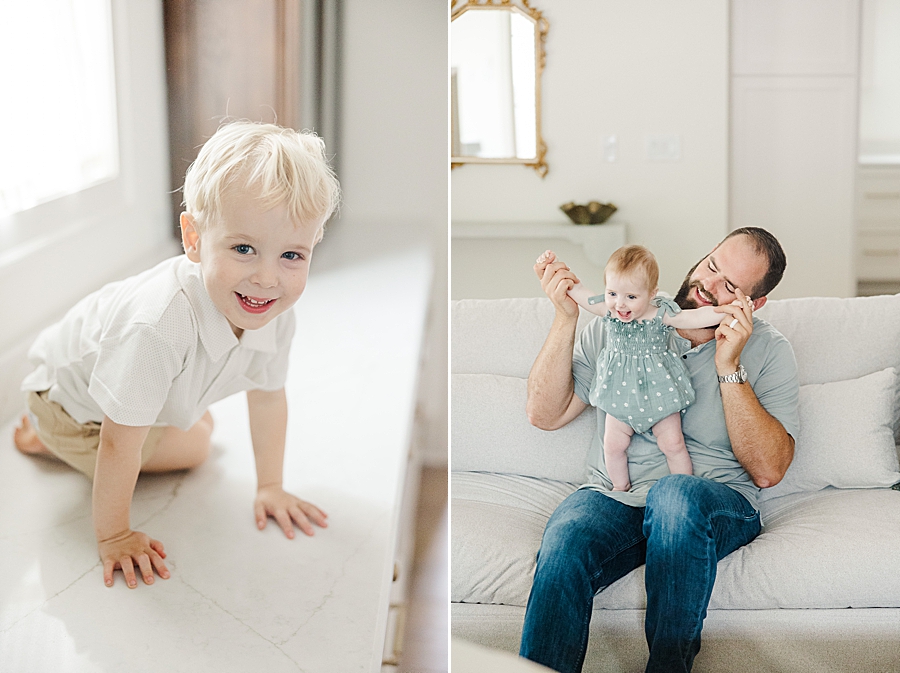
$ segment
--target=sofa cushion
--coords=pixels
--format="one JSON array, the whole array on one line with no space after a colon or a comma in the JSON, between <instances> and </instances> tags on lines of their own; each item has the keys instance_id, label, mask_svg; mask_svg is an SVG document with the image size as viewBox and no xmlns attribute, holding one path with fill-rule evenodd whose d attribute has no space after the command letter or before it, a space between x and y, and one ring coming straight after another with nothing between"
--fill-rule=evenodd
<instances>
[{"instance_id":1,"label":"sofa cushion","mask_svg":"<svg viewBox=\"0 0 900 673\"><path fill-rule=\"evenodd\" d=\"M760 491L760 499L765 500L802 491L814 491L830 486L842 488L866 488L887 487L899 481L898 460L894 442L893 419L896 389L896 374L893 368L887 369L852 380L800 386L800 432L796 440L794 458L782 481L773 487Z\"/></svg>"},{"instance_id":2,"label":"sofa cushion","mask_svg":"<svg viewBox=\"0 0 900 673\"><path fill-rule=\"evenodd\" d=\"M889 489L847 490L829 488L815 493L799 493L770 500L763 505L764 529L759 538L720 561L710 609L833 608L900 607L900 573L896 572L900 552L900 493ZM576 486L572 484L505 475L453 472L452 479L451 601L526 606L543 529L553 510ZM646 605L642 566L595 596L595 609L644 609Z\"/></svg>"},{"instance_id":3,"label":"sofa cushion","mask_svg":"<svg viewBox=\"0 0 900 673\"><path fill-rule=\"evenodd\" d=\"M525 606L530 591L536 556L546 522L561 501L577 488L576 484L512 475L460 472L454 471L451 476L452 499L451 554L451 602L502 604Z\"/></svg>"},{"instance_id":4,"label":"sofa cushion","mask_svg":"<svg viewBox=\"0 0 900 673\"><path fill-rule=\"evenodd\" d=\"M451 302L452 314L452 328L451 371L455 373L489 373L526 378L549 332L556 310L547 298L526 298L520 299L483 300L466 299ZM595 316L582 310L578 325L578 331Z\"/></svg>"},{"instance_id":5,"label":"sofa cushion","mask_svg":"<svg viewBox=\"0 0 900 673\"><path fill-rule=\"evenodd\" d=\"M900 295L845 298L804 298L771 300L757 313L758 317L768 321L791 342L797 358L801 385L853 379L889 367L900 369ZM453 345L450 370L461 373L490 373L526 377L549 331L554 315L552 304L545 298L489 300L455 300L451 302ZM582 310L578 330L595 316Z\"/></svg>"},{"instance_id":6,"label":"sofa cushion","mask_svg":"<svg viewBox=\"0 0 900 673\"><path fill-rule=\"evenodd\" d=\"M586 480L587 456L596 426L596 411L588 409L565 427L553 432L543 431L531 425L525 413L527 381L523 378L486 374L453 374L451 403L452 469L459 471L480 471L519 474L582 483Z\"/></svg>"},{"instance_id":7,"label":"sofa cushion","mask_svg":"<svg viewBox=\"0 0 900 673\"><path fill-rule=\"evenodd\" d=\"M852 379L890 367L900 368L900 295L847 298L800 298L769 301L757 314L759 318L767 320L786 337L793 347L797 361L800 385Z\"/></svg>"}]
</instances>

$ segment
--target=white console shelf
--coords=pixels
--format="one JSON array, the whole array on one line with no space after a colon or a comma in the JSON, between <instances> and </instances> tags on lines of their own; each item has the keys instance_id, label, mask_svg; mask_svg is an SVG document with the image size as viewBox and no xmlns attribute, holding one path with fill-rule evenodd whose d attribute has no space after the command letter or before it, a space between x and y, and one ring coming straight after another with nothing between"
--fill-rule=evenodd
<instances>
[{"instance_id":1,"label":"white console shelf","mask_svg":"<svg viewBox=\"0 0 900 673\"><path fill-rule=\"evenodd\" d=\"M462 239L562 239L583 247L586 256L594 264L604 268L610 254L616 249L625 244L625 224L620 222L606 223L598 225L579 225L563 222L544 223L536 222L461 222L452 224L452 237Z\"/></svg>"},{"instance_id":2,"label":"white console shelf","mask_svg":"<svg viewBox=\"0 0 900 673\"><path fill-rule=\"evenodd\" d=\"M486 299L509 297L531 297L544 296L532 270L536 258L543 250L552 249L568 264L594 286L602 283L602 271L612 252L626 243L626 223L612 222L599 225L577 225L565 222L458 222L451 225L452 248L451 283L451 296L455 299L471 298Z\"/></svg>"}]
</instances>

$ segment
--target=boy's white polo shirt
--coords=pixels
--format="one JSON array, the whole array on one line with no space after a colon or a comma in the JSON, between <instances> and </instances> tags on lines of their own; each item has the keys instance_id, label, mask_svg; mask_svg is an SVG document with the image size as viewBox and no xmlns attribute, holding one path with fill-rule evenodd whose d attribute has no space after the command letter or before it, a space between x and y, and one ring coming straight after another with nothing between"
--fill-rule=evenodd
<instances>
[{"instance_id":1,"label":"boy's white polo shirt","mask_svg":"<svg viewBox=\"0 0 900 673\"><path fill-rule=\"evenodd\" d=\"M289 351L295 328L295 315L291 308L259 330L245 330L239 341L224 315L215 307L203 284L200 266L183 255L169 259L141 274L105 286L76 304L61 321L42 331L27 355L37 368L23 381L22 390L49 391L49 399L60 404L77 422L101 422L105 416L120 424L133 426L170 425L187 430L200 419L210 404L238 392L251 389L278 390L285 385Z\"/></svg>"}]
</instances>

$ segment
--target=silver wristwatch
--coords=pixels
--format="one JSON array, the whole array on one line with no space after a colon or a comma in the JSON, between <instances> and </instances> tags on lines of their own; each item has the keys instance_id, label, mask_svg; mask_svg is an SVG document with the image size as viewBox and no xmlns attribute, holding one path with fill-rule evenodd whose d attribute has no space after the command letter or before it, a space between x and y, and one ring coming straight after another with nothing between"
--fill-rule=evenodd
<instances>
[{"instance_id":1,"label":"silver wristwatch","mask_svg":"<svg viewBox=\"0 0 900 673\"><path fill-rule=\"evenodd\" d=\"M747 380L747 373L743 365L739 364L738 370L731 374L723 376L721 375L717 375L718 382L723 383L745 383Z\"/></svg>"}]
</instances>

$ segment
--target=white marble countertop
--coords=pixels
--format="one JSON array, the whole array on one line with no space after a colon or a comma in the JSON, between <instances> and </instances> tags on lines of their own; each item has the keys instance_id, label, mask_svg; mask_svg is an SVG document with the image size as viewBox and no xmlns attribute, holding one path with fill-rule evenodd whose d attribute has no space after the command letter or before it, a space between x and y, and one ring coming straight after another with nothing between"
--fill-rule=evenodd
<instances>
[{"instance_id":1,"label":"white marble countertop","mask_svg":"<svg viewBox=\"0 0 900 673\"><path fill-rule=\"evenodd\" d=\"M172 579L128 590L119 572L113 589L104 587L91 525L90 482L57 462L21 456L11 445L11 424L0 431L0 670L21 673L169 672L238 671L345 673L353 671L380 671L402 488L407 463L419 357L427 305L430 264L426 249L415 249L347 268L313 275L297 307L298 325L287 388L290 409L285 476L286 489L322 507L329 515L329 528L288 541L272 520L264 531L255 530L252 507L256 479L243 394L214 404L213 456L193 472L139 478L132 509L132 525L165 543Z\"/></svg>"}]
</instances>

